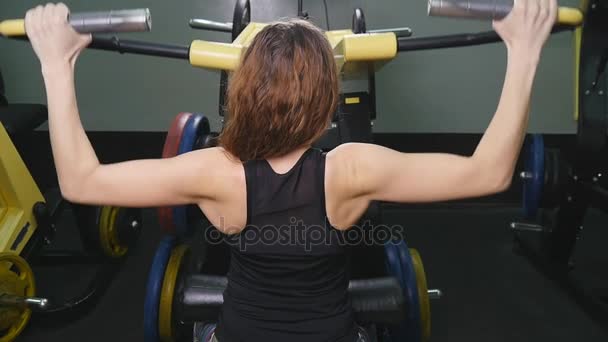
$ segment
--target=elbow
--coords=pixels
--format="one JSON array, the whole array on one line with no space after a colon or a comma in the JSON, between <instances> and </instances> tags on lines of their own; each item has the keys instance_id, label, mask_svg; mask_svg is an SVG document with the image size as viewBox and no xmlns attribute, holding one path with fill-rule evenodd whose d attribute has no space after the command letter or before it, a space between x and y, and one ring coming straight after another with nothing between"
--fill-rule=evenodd
<instances>
[{"instance_id":1,"label":"elbow","mask_svg":"<svg viewBox=\"0 0 608 342\"><path fill-rule=\"evenodd\" d=\"M481 192L487 195L492 195L504 192L510 189L513 179L513 168L507 168L503 165L492 163L483 163L476 166L478 176L484 175L476 178L481 180L480 185L482 188Z\"/></svg>"},{"instance_id":2,"label":"elbow","mask_svg":"<svg viewBox=\"0 0 608 342\"><path fill-rule=\"evenodd\" d=\"M501 193L507 191L511 188L513 177L513 172L512 170L509 172L504 172L500 173L500 172L495 173L496 177L492 177L491 184L490 183L491 194L496 194Z\"/></svg>"},{"instance_id":3,"label":"elbow","mask_svg":"<svg viewBox=\"0 0 608 342\"><path fill-rule=\"evenodd\" d=\"M59 186L62 198L72 203L81 203L83 199L79 195L79 190L78 192L79 185L74 182L60 181Z\"/></svg>"},{"instance_id":4,"label":"elbow","mask_svg":"<svg viewBox=\"0 0 608 342\"><path fill-rule=\"evenodd\" d=\"M506 191L509 190L512 184L512 176L510 177L506 177L502 179L497 182L497 189L496 193L501 193Z\"/></svg>"}]
</instances>

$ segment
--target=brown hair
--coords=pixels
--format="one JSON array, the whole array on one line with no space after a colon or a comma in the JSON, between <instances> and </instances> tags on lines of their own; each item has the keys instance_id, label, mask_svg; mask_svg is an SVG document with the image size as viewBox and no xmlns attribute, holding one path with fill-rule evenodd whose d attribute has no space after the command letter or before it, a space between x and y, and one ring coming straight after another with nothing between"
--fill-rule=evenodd
<instances>
[{"instance_id":1,"label":"brown hair","mask_svg":"<svg viewBox=\"0 0 608 342\"><path fill-rule=\"evenodd\" d=\"M268 25L257 34L243 56L239 68L233 73L229 83L227 98L227 123L219 139L220 146L242 161L279 157L319 139L330 123L337 106L339 97L337 68L334 59L333 51L324 33L312 24L305 21L296 19Z\"/></svg>"}]
</instances>

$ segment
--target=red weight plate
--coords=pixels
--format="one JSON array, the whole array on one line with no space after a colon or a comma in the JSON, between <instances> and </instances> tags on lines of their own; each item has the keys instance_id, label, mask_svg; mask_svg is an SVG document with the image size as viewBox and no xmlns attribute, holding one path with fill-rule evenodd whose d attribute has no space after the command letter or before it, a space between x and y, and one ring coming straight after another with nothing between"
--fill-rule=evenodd
<instances>
[{"instance_id":1,"label":"red weight plate","mask_svg":"<svg viewBox=\"0 0 608 342\"><path fill-rule=\"evenodd\" d=\"M170 158L176 156L178 152L178 150L185 126L188 120L192 115L192 113L181 113L176 116L171 125L166 137L162 155L163 158ZM176 230L173 217L173 211L171 207L162 207L158 209L159 222L162 230L167 233L171 234L175 234Z\"/></svg>"}]
</instances>

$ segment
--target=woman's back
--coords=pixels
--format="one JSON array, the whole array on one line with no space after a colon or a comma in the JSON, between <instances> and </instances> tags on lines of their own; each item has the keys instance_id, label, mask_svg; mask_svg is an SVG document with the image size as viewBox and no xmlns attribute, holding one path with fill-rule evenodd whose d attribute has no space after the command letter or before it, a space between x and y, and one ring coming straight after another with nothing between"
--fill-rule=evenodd
<instances>
[{"instance_id":1,"label":"woman's back","mask_svg":"<svg viewBox=\"0 0 608 342\"><path fill-rule=\"evenodd\" d=\"M247 200L247 226L240 234L229 236L227 240L231 250L231 259L228 277L229 281L216 335L220 341L274 341L287 340L294 341L354 341L357 333L347 295L348 280L348 255L339 232L328 223L325 206L325 155L318 150L308 149L288 172L278 175L266 160L251 161L244 164L246 180Z\"/></svg>"}]
</instances>

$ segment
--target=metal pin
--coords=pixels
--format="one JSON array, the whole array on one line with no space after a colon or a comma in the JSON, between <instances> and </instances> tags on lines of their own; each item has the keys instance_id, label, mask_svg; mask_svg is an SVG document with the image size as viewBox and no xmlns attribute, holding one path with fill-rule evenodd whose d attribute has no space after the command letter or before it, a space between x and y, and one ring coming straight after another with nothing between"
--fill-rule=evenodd
<instances>
[{"instance_id":1,"label":"metal pin","mask_svg":"<svg viewBox=\"0 0 608 342\"><path fill-rule=\"evenodd\" d=\"M137 228L139 226L139 222L136 220L135 220L131 222L131 227L133 228Z\"/></svg>"},{"instance_id":2,"label":"metal pin","mask_svg":"<svg viewBox=\"0 0 608 342\"><path fill-rule=\"evenodd\" d=\"M43 309L47 308L48 304L48 300L45 298L25 298L24 302L29 306L36 306L40 309Z\"/></svg>"},{"instance_id":3,"label":"metal pin","mask_svg":"<svg viewBox=\"0 0 608 342\"><path fill-rule=\"evenodd\" d=\"M427 291L429 299L435 300L437 299L441 299L442 295L443 297L443 292L439 289L431 289Z\"/></svg>"},{"instance_id":4,"label":"metal pin","mask_svg":"<svg viewBox=\"0 0 608 342\"><path fill-rule=\"evenodd\" d=\"M597 182L598 180L598 178L597 177L593 177L592 180L593 182Z\"/></svg>"},{"instance_id":5,"label":"metal pin","mask_svg":"<svg viewBox=\"0 0 608 342\"><path fill-rule=\"evenodd\" d=\"M48 300L44 298L30 297L25 297L13 295L3 294L5 295L0 295L0 305L5 306L10 306L21 307L26 306L31 307L35 307L39 309L43 309L47 308L48 304Z\"/></svg>"},{"instance_id":6,"label":"metal pin","mask_svg":"<svg viewBox=\"0 0 608 342\"><path fill-rule=\"evenodd\" d=\"M573 178L576 182L578 180L578 176L576 175L574 175Z\"/></svg>"},{"instance_id":7,"label":"metal pin","mask_svg":"<svg viewBox=\"0 0 608 342\"><path fill-rule=\"evenodd\" d=\"M572 196L568 196L567 199L568 202L572 202L573 199Z\"/></svg>"},{"instance_id":8,"label":"metal pin","mask_svg":"<svg viewBox=\"0 0 608 342\"><path fill-rule=\"evenodd\" d=\"M532 172L526 171L522 171L520 174L520 178L525 180L528 179L532 179L534 177Z\"/></svg>"},{"instance_id":9,"label":"metal pin","mask_svg":"<svg viewBox=\"0 0 608 342\"><path fill-rule=\"evenodd\" d=\"M604 94L603 90L599 90L598 93L599 95L603 95Z\"/></svg>"},{"instance_id":10,"label":"metal pin","mask_svg":"<svg viewBox=\"0 0 608 342\"><path fill-rule=\"evenodd\" d=\"M517 222L513 222L510 224L510 228L515 231L525 231L538 232L542 232L546 229L542 226L537 224L521 223Z\"/></svg>"},{"instance_id":11,"label":"metal pin","mask_svg":"<svg viewBox=\"0 0 608 342\"><path fill-rule=\"evenodd\" d=\"M585 95L590 95L590 90L586 90L585 93Z\"/></svg>"}]
</instances>

